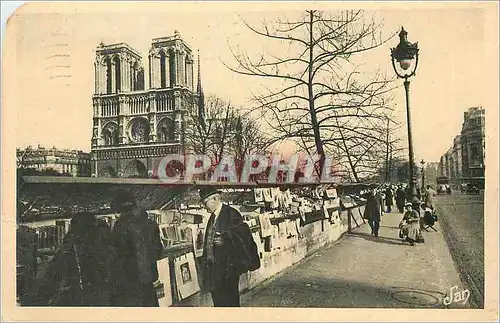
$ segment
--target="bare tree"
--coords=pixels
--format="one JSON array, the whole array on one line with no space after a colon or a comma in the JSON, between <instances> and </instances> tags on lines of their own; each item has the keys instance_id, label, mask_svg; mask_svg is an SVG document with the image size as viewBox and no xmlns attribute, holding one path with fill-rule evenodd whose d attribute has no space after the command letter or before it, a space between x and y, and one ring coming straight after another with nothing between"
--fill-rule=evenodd
<instances>
[{"instance_id":1,"label":"bare tree","mask_svg":"<svg viewBox=\"0 0 500 323\"><path fill-rule=\"evenodd\" d=\"M188 118L188 125L186 133L186 150L192 153L206 155L210 156L214 162L218 162L224 152L224 150L230 140L227 134L231 131L232 123L234 123L235 113L233 106L228 102L215 95L211 95L204 99L204 112L202 116L199 111L193 108L189 113Z\"/></svg>"},{"instance_id":2,"label":"bare tree","mask_svg":"<svg viewBox=\"0 0 500 323\"><path fill-rule=\"evenodd\" d=\"M213 95L207 97L204 102L204 112L201 116L199 111L194 109L189 113L189 126L186 134L187 150L192 153L206 155L210 157L214 165L220 162L224 154L228 153L233 154L235 159L242 161L247 154L261 152L267 147L268 143L260 129L259 124L247 115L242 115L231 103Z\"/></svg>"},{"instance_id":3,"label":"bare tree","mask_svg":"<svg viewBox=\"0 0 500 323\"><path fill-rule=\"evenodd\" d=\"M370 132L376 120L386 120L383 111L387 108L380 99L391 90L388 79L378 73L369 76L362 73L361 66L354 63L356 56L384 44L391 37L383 38L381 34L381 23L365 19L363 11L345 11L330 13L314 10L308 10L295 19L278 19L275 24L264 23L260 29L244 23L254 33L263 37L264 41L268 41L271 49L278 48L278 52L269 52L252 59L247 53L232 52L237 65L233 66L225 65L231 70L237 73L262 78L265 89L263 94L255 95L260 119L268 123L275 134L274 140L293 139L306 151L316 153L321 156L317 169L318 175L321 172L328 146L339 148L338 142L349 141L352 134L381 139Z\"/></svg>"},{"instance_id":4,"label":"bare tree","mask_svg":"<svg viewBox=\"0 0 500 323\"><path fill-rule=\"evenodd\" d=\"M266 149L268 148L269 142L265 135L260 128L259 123L248 115L243 116L239 115L236 122L233 145L232 149L237 160L243 160L248 154L266 154Z\"/></svg>"},{"instance_id":5,"label":"bare tree","mask_svg":"<svg viewBox=\"0 0 500 323\"><path fill-rule=\"evenodd\" d=\"M20 168L25 167L26 161L25 163L25 159L27 156L29 151L29 147L23 150L22 150L18 148L16 150L16 155L17 159L16 160L17 168Z\"/></svg>"}]
</instances>

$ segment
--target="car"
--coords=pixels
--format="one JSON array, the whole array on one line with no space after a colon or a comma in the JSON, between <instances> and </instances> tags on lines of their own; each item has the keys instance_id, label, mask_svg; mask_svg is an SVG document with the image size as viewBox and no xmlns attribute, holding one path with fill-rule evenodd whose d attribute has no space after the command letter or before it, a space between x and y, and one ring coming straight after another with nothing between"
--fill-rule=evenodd
<instances>
[{"instance_id":1,"label":"car","mask_svg":"<svg viewBox=\"0 0 500 323\"><path fill-rule=\"evenodd\" d=\"M477 186L476 185L468 184L467 185L466 193L470 195L477 195L479 194L479 190Z\"/></svg>"},{"instance_id":2,"label":"car","mask_svg":"<svg viewBox=\"0 0 500 323\"><path fill-rule=\"evenodd\" d=\"M438 185L437 188L437 194L443 194L447 193L447 188L445 184L440 184L442 185Z\"/></svg>"}]
</instances>

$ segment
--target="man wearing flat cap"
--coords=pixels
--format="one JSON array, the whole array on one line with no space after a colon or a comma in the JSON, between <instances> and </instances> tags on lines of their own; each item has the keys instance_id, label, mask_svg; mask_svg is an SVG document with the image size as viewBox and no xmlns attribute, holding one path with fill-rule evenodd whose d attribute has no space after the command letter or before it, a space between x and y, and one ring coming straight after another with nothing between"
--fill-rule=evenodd
<instances>
[{"instance_id":1,"label":"man wearing flat cap","mask_svg":"<svg viewBox=\"0 0 500 323\"><path fill-rule=\"evenodd\" d=\"M211 213L207 226L204 243L202 272L203 272L202 288L206 291L211 293L213 302L215 307L240 307L239 282L240 275L248 271L257 270L260 266L260 260L257 248L248 225L244 222L240 213L235 209L222 203L220 192L212 187L200 188L200 198L205 208Z\"/></svg>"}]
</instances>

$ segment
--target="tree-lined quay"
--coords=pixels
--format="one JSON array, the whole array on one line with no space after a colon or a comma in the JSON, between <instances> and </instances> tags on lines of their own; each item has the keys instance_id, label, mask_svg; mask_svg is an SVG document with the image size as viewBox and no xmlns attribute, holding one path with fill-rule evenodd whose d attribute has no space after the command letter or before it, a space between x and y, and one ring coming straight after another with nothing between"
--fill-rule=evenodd
<instances>
[{"instance_id":1,"label":"tree-lined quay","mask_svg":"<svg viewBox=\"0 0 500 323\"><path fill-rule=\"evenodd\" d=\"M152 33L140 34L146 45L137 50L124 42L110 44L96 40L92 100L90 151L36 148L17 149L17 300L23 306L120 306L147 307L196 306L239 307L241 294L243 306L317 307L484 308L484 108L470 108L464 114L461 134L439 163L419 158L433 153L433 141L420 140L428 119L420 98L427 94L421 83L429 83L429 59L438 57L428 38L404 18L386 27L382 12L359 10L309 10L269 13L270 17L239 16L233 25L243 37L240 41L227 37L227 51L217 47L218 63L212 57L203 59L230 74L216 80L227 85L224 91L205 92L201 64L205 52L193 49L209 39L216 47L220 37L196 37L176 31L169 36L152 38ZM415 38L409 42L405 22L424 47L426 60L419 61L420 48ZM413 91L410 109L410 82L420 67ZM123 40L135 44L133 36L122 34ZM239 91L248 97L238 102Z\"/></svg>"}]
</instances>

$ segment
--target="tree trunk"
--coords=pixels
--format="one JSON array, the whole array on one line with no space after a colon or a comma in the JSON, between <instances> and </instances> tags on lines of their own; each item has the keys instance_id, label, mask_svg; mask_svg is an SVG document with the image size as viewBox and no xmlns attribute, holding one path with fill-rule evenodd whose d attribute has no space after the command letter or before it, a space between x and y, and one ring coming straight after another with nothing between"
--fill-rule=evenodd
<instances>
[{"instance_id":1,"label":"tree trunk","mask_svg":"<svg viewBox=\"0 0 500 323\"><path fill-rule=\"evenodd\" d=\"M389 159L389 145L390 147L389 138L389 119L387 119L387 125L386 144L386 164L385 162L386 170L386 174L385 178L386 182L390 182L390 178Z\"/></svg>"},{"instance_id":2,"label":"tree trunk","mask_svg":"<svg viewBox=\"0 0 500 323\"><path fill-rule=\"evenodd\" d=\"M315 144L317 152L320 156L320 159L318 163L318 167L316 168L319 178L321 178L325 158L322 141L320 135L319 127L316 114L315 107L313 88L313 51L314 47L313 30L313 15L314 11L309 11L310 19L309 23L310 27L309 32L309 51L308 86L308 94L309 108L311 119L311 123L314 135L315 140Z\"/></svg>"}]
</instances>

